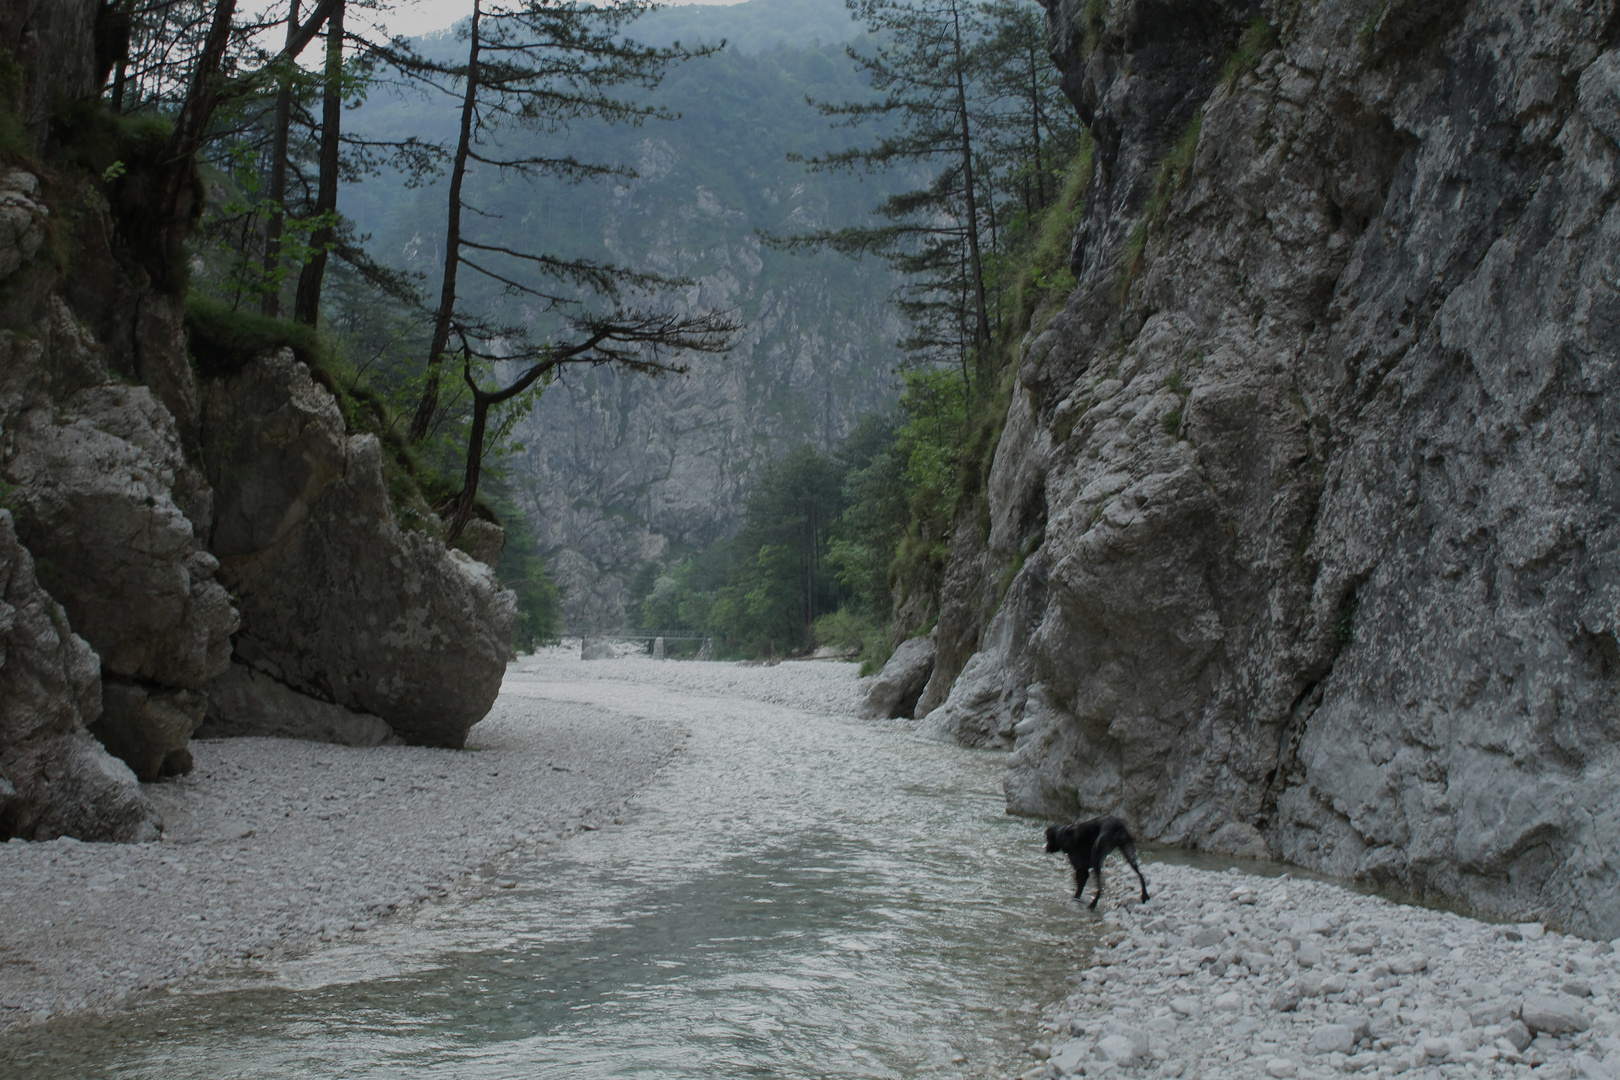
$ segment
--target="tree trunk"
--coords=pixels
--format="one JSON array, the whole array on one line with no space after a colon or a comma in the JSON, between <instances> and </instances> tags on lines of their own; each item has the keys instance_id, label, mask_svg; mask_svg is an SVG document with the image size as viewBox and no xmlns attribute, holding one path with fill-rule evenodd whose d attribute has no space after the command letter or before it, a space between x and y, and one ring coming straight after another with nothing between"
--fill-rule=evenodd
<instances>
[{"instance_id":1,"label":"tree trunk","mask_svg":"<svg viewBox=\"0 0 1620 1080\"><path fill-rule=\"evenodd\" d=\"M264 279L267 290L262 299L262 313L273 318L279 316L280 286L279 280L281 244L285 221L284 206L286 187L287 160L292 98L292 78L283 76L277 96L268 196L269 216L266 225L264 260ZM299 0L291 0L288 18L287 38L290 45L298 28Z\"/></svg>"},{"instance_id":2,"label":"tree trunk","mask_svg":"<svg viewBox=\"0 0 1620 1080\"><path fill-rule=\"evenodd\" d=\"M973 169L971 132L965 90L965 76L961 42L960 16L953 4L955 64L955 79L957 95L957 107L960 129L960 151L965 193L970 270L976 319L975 334L975 365L978 387L981 392L987 391L989 382L988 348L991 338L980 250L979 229Z\"/></svg>"},{"instance_id":3,"label":"tree trunk","mask_svg":"<svg viewBox=\"0 0 1620 1080\"><path fill-rule=\"evenodd\" d=\"M453 163L449 191L444 263L441 294L428 356L424 390L408 433L408 441L420 443L430 431L438 405L443 356L449 342L455 307L461 233L462 190L471 141L473 118L478 92L481 11L480 0L474 0L470 31L469 58L465 77L466 83L457 148Z\"/></svg>"},{"instance_id":4,"label":"tree trunk","mask_svg":"<svg viewBox=\"0 0 1620 1080\"><path fill-rule=\"evenodd\" d=\"M237 0L218 0L207 36L192 73L191 82L161 159L164 171L159 180L157 195L146 219L148 233L143 243L154 257L149 263L157 287L164 292L177 293L183 289L187 259L185 245L193 219L200 210L194 177L196 152L200 148L222 88L219 73L228 45Z\"/></svg>"},{"instance_id":5,"label":"tree trunk","mask_svg":"<svg viewBox=\"0 0 1620 1080\"><path fill-rule=\"evenodd\" d=\"M1041 157L1040 128L1040 103L1039 68L1033 44L1028 51L1032 111L1031 115L1033 159L1036 181L1036 207L1043 208L1047 205L1047 200L1044 185L1045 180Z\"/></svg>"},{"instance_id":6,"label":"tree trunk","mask_svg":"<svg viewBox=\"0 0 1620 1080\"><path fill-rule=\"evenodd\" d=\"M481 463L488 413L493 397L474 388L473 393L474 400L472 422L469 430L463 489L457 498L446 535L446 545L452 544L460 537L472 515L481 478Z\"/></svg>"},{"instance_id":7,"label":"tree trunk","mask_svg":"<svg viewBox=\"0 0 1620 1080\"><path fill-rule=\"evenodd\" d=\"M327 46L318 186L315 214L323 223L310 235L311 257L300 274L295 302L295 319L313 327L317 321L328 248L335 234L335 227L331 220L336 211L341 127L344 2L339 0L328 17Z\"/></svg>"}]
</instances>

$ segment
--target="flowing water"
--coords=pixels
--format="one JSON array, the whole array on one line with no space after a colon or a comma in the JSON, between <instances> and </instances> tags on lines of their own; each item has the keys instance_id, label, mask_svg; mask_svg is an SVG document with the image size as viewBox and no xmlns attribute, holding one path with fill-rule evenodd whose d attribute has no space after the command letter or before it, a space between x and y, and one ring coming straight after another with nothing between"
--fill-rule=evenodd
<instances>
[{"instance_id":1,"label":"flowing water","mask_svg":"<svg viewBox=\"0 0 1620 1080\"><path fill-rule=\"evenodd\" d=\"M27 1077L209 1078L256 1077L459 1078L1006 1076L1041 1006L1058 998L1096 922L1066 899L1066 868L1042 853L1040 825L1003 814L1000 756L922 740L902 729L693 692L615 683L548 683L509 677L505 693L591 703L672 723L689 733L683 753L633 803L623 823L573 837L552 854L501 868L516 887L439 905L426 913L230 986L218 983L103 1020L64 1020L25 1033L7 1059Z\"/></svg>"}]
</instances>

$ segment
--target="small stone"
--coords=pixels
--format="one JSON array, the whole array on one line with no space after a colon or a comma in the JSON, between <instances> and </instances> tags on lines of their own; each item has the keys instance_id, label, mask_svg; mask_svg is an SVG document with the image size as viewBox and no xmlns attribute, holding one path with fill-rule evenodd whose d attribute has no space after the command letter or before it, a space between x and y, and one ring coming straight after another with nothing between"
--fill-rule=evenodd
<instances>
[{"instance_id":1,"label":"small stone","mask_svg":"<svg viewBox=\"0 0 1620 1080\"><path fill-rule=\"evenodd\" d=\"M1196 1017L1202 1015L1204 1010L1202 1004L1197 998L1186 996L1179 996L1172 999L1169 1004L1172 1011L1180 1015L1188 1017Z\"/></svg>"},{"instance_id":2,"label":"small stone","mask_svg":"<svg viewBox=\"0 0 1620 1080\"><path fill-rule=\"evenodd\" d=\"M1527 995L1523 1000L1521 1016L1525 1025L1532 1031L1556 1034L1585 1031L1589 1026L1578 999L1563 995Z\"/></svg>"},{"instance_id":3,"label":"small stone","mask_svg":"<svg viewBox=\"0 0 1620 1080\"><path fill-rule=\"evenodd\" d=\"M1132 1040L1122 1035L1106 1035L1097 1042L1097 1053L1104 1059L1121 1065L1133 1062L1138 1056L1135 1045Z\"/></svg>"},{"instance_id":4,"label":"small stone","mask_svg":"<svg viewBox=\"0 0 1620 1080\"><path fill-rule=\"evenodd\" d=\"M1047 1060L1051 1055L1051 1048L1047 1044L1039 1042L1033 1042L1026 1049L1026 1053L1037 1060Z\"/></svg>"},{"instance_id":5,"label":"small stone","mask_svg":"<svg viewBox=\"0 0 1620 1080\"><path fill-rule=\"evenodd\" d=\"M1524 940L1532 942L1542 940L1545 935L1545 928L1541 923L1518 923L1517 929Z\"/></svg>"},{"instance_id":6,"label":"small stone","mask_svg":"<svg viewBox=\"0 0 1620 1080\"><path fill-rule=\"evenodd\" d=\"M1297 986L1289 985L1281 988L1272 995L1271 1006L1276 1012L1291 1012L1298 1008L1301 998L1300 993Z\"/></svg>"},{"instance_id":7,"label":"small stone","mask_svg":"<svg viewBox=\"0 0 1620 1080\"><path fill-rule=\"evenodd\" d=\"M1324 955L1320 945L1308 941L1301 944L1295 955L1296 960L1302 967L1314 967L1323 961Z\"/></svg>"},{"instance_id":8,"label":"small stone","mask_svg":"<svg viewBox=\"0 0 1620 1080\"><path fill-rule=\"evenodd\" d=\"M1216 1008L1225 1011L1241 1011L1243 1007L1243 996L1235 991L1228 991L1215 998L1214 1004Z\"/></svg>"},{"instance_id":9,"label":"small stone","mask_svg":"<svg viewBox=\"0 0 1620 1080\"><path fill-rule=\"evenodd\" d=\"M1321 985L1321 992L1325 994L1343 993L1348 988L1348 979L1342 974L1336 973L1325 978Z\"/></svg>"},{"instance_id":10,"label":"small stone","mask_svg":"<svg viewBox=\"0 0 1620 1080\"><path fill-rule=\"evenodd\" d=\"M1354 1047L1356 1036L1350 1027L1340 1024L1328 1024L1317 1028L1311 1034L1308 1045L1312 1054L1327 1054L1332 1053L1349 1054Z\"/></svg>"},{"instance_id":11,"label":"small stone","mask_svg":"<svg viewBox=\"0 0 1620 1080\"><path fill-rule=\"evenodd\" d=\"M1047 1067L1054 1067L1061 1074L1071 1073L1079 1069L1088 1054L1088 1046L1086 1040L1074 1038L1054 1047L1047 1059Z\"/></svg>"},{"instance_id":12,"label":"small stone","mask_svg":"<svg viewBox=\"0 0 1620 1080\"><path fill-rule=\"evenodd\" d=\"M1532 1040L1532 1036L1526 1024L1520 1020L1513 1020L1505 1029L1503 1036L1513 1047L1515 1051L1522 1053L1529 1045Z\"/></svg>"},{"instance_id":13,"label":"small stone","mask_svg":"<svg viewBox=\"0 0 1620 1080\"><path fill-rule=\"evenodd\" d=\"M1391 973L1398 975L1409 975L1424 971L1428 966L1428 958L1420 954L1408 954L1390 961L1389 966Z\"/></svg>"},{"instance_id":14,"label":"small stone","mask_svg":"<svg viewBox=\"0 0 1620 1080\"><path fill-rule=\"evenodd\" d=\"M1592 990L1590 984L1582 979L1576 978L1565 982L1560 988L1564 994L1577 998L1583 998L1592 996Z\"/></svg>"},{"instance_id":15,"label":"small stone","mask_svg":"<svg viewBox=\"0 0 1620 1080\"><path fill-rule=\"evenodd\" d=\"M1612 1080L1611 1074L1605 1066L1588 1054L1583 1053L1577 1055L1572 1063L1574 1070L1574 1075L1581 1080Z\"/></svg>"},{"instance_id":16,"label":"small stone","mask_svg":"<svg viewBox=\"0 0 1620 1080\"><path fill-rule=\"evenodd\" d=\"M1266 1074L1279 1080L1295 1076L1297 1069L1296 1063L1286 1058L1274 1058L1267 1061L1265 1068Z\"/></svg>"},{"instance_id":17,"label":"small stone","mask_svg":"<svg viewBox=\"0 0 1620 1080\"><path fill-rule=\"evenodd\" d=\"M1443 1059L1451 1054L1452 1048L1449 1040L1437 1036L1433 1036L1423 1040L1420 1046L1422 1053L1430 1059Z\"/></svg>"},{"instance_id":18,"label":"small stone","mask_svg":"<svg viewBox=\"0 0 1620 1080\"><path fill-rule=\"evenodd\" d=\"M1206 948L1221 944L1226 939L1226 932L1224 927L1205 927L1193 935L1191 943L1194 948Z\"/></svg>"}]
</instances>

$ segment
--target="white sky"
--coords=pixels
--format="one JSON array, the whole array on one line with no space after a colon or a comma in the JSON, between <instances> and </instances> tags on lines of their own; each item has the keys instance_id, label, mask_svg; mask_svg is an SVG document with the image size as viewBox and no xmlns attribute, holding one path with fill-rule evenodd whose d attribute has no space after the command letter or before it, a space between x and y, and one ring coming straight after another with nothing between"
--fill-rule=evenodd
<instances>
[{"instance_id":1,"label":"white sky","mask_svg":"<svg viewBox=\"0 0 1620 1080\"><path fill-rule=\"evenodd\" d=\"M402 0L393 10L379 20L393 34L409 36L445 29L470 13L471 5L470 0ZM663 0L673 4L691 3L724 4L738 3L743 0ZM285 10L287 0L270 0L270 2L251 5L260 9L269 8ZM351 6L349 19L370 18L370 13ZM306 1L301 7L313 6Z\"/></svg>"}]
</instances>

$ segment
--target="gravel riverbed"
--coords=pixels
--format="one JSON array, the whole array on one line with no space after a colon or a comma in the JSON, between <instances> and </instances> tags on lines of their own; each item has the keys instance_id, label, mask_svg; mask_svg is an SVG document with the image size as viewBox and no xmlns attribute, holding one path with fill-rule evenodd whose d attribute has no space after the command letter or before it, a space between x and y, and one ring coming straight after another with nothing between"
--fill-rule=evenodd
<instances>
[{"instance_id":1,"label":"gravel riverbed","mask_svg":"<svg viewBox=\"0 0 1620 1080\"><path fill-rule=\"evenodd\" d=\"M249 738L194 742L195 772L147 788L164 813L162 841L138 845L11 841L0 850L0 1030L127 1000L131 994L181 985L239 962L365 934L381 918L407 914L424 902L463 890L500 888L493 863L514 849L538 852L573 832L610 818L675 752L681 734L663 725L588 707L503 695L461 751L414 747L357 748L280 739Z\"/></svg>"},{"instance_id":2,"label":"gravel riverbed","mask_svg":"<svg viewBox=\"0 0 1620 1080\"><path fill-rule=\"evenodd\" d=\"M532 861L568 835L606 821L680 749L678 727L594 707L525 696L513 686L460 751L400 747L354 748L283 740L243 739L196 743L194 774L150 788L166 817L163 841L146 845L11 842L0 849L0 1029L127 1001L145 991L199 985L265 958L320 948L323 941L362 940L381 918L409 918L426 903L499 889L501 860L515 852ZM1567 937L1535 925L1501 926L1358 893L1329 882L1149 862L1150 902L1135 904L1135 879L1115 856L1100 916L1073 905L1075 939L1101 941L1071 980L1071 994L1042 1017L1032 1008L1025 1080L1074 1076L1218 1078L1275 1077L1620 1077L1620 956L1610 944ZM841 715L854 713L866 686L853 664L792 662L769 666L627 657L581 662L576 647L545 650L514 663L508 679L577 684L594 680L669 686ZM1058 859L1040 854L1038 822L1031 822L1031 888L1057 887Z\"/></svg>"},{"instance_id":3,"label":"gravel riverbed","mask_svg":"<svg viewBox=\"0 0 1620 1080\"><path fill-rule=\"evenodd\" d=\"M1147 904L1131 904L1136 879L1112 857L1101 923L1088 928L1103 935L1068 999L1047 1015L1030 1053L1039 1060L1022 1077L1096 1076L1185 1078L1358 1076L1596 1078L1620 1076L1620 956L1610 944L1560 935L1537 924L1498 925L1357 893L1328 882L1207 871L1162 863L1145 865L1153 895ZM1092 917L1076 904L1076 919Z\"/></svg>"}]
</instances>

